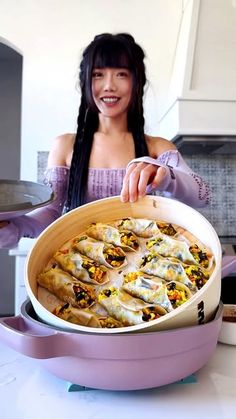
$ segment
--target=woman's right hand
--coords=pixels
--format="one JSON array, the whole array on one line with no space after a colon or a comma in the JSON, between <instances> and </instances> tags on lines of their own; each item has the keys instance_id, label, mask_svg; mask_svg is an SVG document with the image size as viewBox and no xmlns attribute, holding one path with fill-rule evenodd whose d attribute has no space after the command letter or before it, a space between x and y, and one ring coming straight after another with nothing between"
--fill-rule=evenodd
<instances>
[{"instance_id":1,"label":"woman's right hand","mask_svg":"<svg viewBox=\"0 0 236 419\"><path fill-rule=\"evenodd\" d=\"M149 184L152 189L156 189L163 180L166 174L166 168L151 164L143 162L129 164L124 177L123 184L121 192L121 201L124 202L130 201L131 202L135 202L139 197L143 197L146 193L146 189Z\"/></svg>"},{"instance_id":2,"label":"woman's right hand","mask_svg":"<svg viewBox=\"0 0 236 419\"><path fill-rule=\"evenodd\" d=\"M9 223L9 221L0 221L0 229L8 225Z\"/></svg>"}]
</instances>

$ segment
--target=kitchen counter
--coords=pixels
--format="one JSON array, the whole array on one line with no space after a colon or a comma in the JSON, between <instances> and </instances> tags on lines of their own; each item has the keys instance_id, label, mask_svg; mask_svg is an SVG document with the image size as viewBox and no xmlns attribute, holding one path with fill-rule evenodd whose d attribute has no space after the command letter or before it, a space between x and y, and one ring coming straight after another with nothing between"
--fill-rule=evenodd
<instances>
[{"instance_id":1,"label":"kitchen counter","mask_svg":"<svg viewBox=\"0 0 236 419\"><path fill-rule=\"evenodd\" d=\"M204 418L225 419L231 419L235 417L236 397L236 347L219 343L208 364L195 374L184 380L171 385L143 391L119 392L87 389L82 391L68 391L69 384L53 375L41 367L40 362L22 355L0 343L0 406L2 419L64 419L68 417L82 419L128 419L132 416L136 419L156 419L160 417L179 419L189 418L194 419Z\"/></svg>"}]
</instances>

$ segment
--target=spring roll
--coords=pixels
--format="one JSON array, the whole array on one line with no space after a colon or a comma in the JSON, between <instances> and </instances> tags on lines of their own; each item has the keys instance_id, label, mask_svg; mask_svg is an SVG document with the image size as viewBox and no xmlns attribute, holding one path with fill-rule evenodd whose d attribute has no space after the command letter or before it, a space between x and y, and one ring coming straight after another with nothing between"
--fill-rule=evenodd
<instances>
[{"instance_id":1,"label":"spring roll","mask_svg":"<svg viewBox=\"0 0 236 419\"><path fill-rule=\"evenodd\" d=\"M99 264L91 259L86 258L81 256L78 252L75 252L69 249L61 250L57 251L53 257L53 258L60 266L64 270L72 275L76 278L81 280L87 283L97 284L104 284L109 281L108 271L105 266Z\"/></svg>"},{"instance_id":2,"label":"spring roll","mask_svg":"<svg viewBox=\"0 0 236 419\"><path fill-rule=\"evenodd\" d=\"M68 273L56 267L57 268L52 268L40 274L37 279L38 284L43 287L49 291L62 301L70 304L75 307L83 309L91 306L95 303L96 297L93 286L88 285L83 283L72 276Z\"/></svg>"},{"instance_id":3,"label":"spring roll","mask_svg":"<svg viewBox=\"0 0 236 419\"><path fill-rule=\"evenodd\" d=\"M105 242L98 241L85 235L81 236L77 236L73 241L73 247L82 254L95 261L96 262L106 266L110 268L120 268L124 267L127 263L126 255L124 251L120 247L116 247L111 244L103 243Z\"/></svg>"},{"instance_id":4,"label":"spring roll","mask_svg":"<svg viewBox=\"0 0 236 419\"><path fill-rule=\"evenodd\" d=\"M126 218L119 220L115 221L115 226L120 230L129 230L136 234L138 237L149 238L161 232L172 236L176 234L177 232L172 224L164 222L160 222L152 220L146 219L139 219L128 217L130 218Z\"/></svg>"},{"instance_id":5,"label":"spring roll","mask_svg":"<svg viewBox=\"0 0 236 419\"><path fill-rule=\"evenodd\" d=\"M143 257L140 266L140 270L148 274L160 277L168 281L175 280L180 282L184 284L189 287L192 292L196 292L197 290L202 288L208 280L210 276L208 272L199 266L193 265L188 265L182 263L176 259L172 258L164 258L160 255L155 253L149 253Z\"/></svg>"},{"instance_id":6,"label":"spring roll","mask_svg":"<svg viewBox=\"0 0 236 419\"><path fill-rule=\"evenodd\" d=\"M129 294L119 291L116 287L111 287L101 291L98 297L99 302L107 311L109 315L121 322L126 326L136 325L142 323L151 321L157 319L163 315L167 312L161 307L157 305L152 305L145 302L139 299L131 297Z\"/></svg>"},{"instance_id":7,"label":"spring roll","mask_svg":"<svg viewBox=\"0 0 236 419\"><path fill-rule=\"evenodd\" d=\"M166 281L161 278L146 275L146 274L140 271L130 272L124 274L124 280L121 288L134 297L139 298L148 303L159 305L165 309L168 312L172 311L173 309L172 305L168 297L166 285Z\"/></svg>"},{"instance_id":8,"label":"spring roll","mask_svg":"<svg viewBox=\"0 0 236 419\"><path fill-rule=\"evenodd\" d=\"M127 251L138 251L139 247L138 239L137 238L132 231L126 230L120 230L120 231L116 228L112 226L106 224L100 223L94 223L86 230L86 234L91 237L97 240L109 243L122 248Z\"/></svg>"},{"instance_id":9,"label":"spring roll","mask_svg":"<svg viewBox=\"0 0 236 419\"><path fill-rule=\"evenodd\" d=\"M205 248L201 248L195 243L189 244L185 241L181 240L160 233L147 241L146 244L147 249L151 251L151 252L155 252L165 257L174 257L187 264L198 265L206 269L212 268L213 260L213 255Z\"/></svg>"},{"instance_id":10,"label":"spring roll","mask_svg":"<svg viewBox=\"0 0 236 419\"><path fill-rule=\"evenodd\" d=\"M99 316L95 313L87 309L83 310L74 307L67 303L65 304L56 306L53 312L56 316L62 319L77 325L81 325L89 327L102 328L112 328L123 327L122 323L111 317Z\"/></svg>"}]
</instances>

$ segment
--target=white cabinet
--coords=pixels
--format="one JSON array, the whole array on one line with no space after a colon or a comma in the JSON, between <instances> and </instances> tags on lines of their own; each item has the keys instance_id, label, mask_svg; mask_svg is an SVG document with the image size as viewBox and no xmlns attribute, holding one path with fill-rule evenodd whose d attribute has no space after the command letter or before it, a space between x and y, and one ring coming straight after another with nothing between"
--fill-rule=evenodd
<instances>
[{"instance_id":1,"label":"white cabinet","mask_svg":"<svg viewBox=\"0 0 236 419\"><path fill-rule=\"evenodd\" d=\"M22 303L28 298L24 281L25 269L25 264L28 253L36 240L32 239L24 238L20 240L18 247L14 248L9 251L9 255L10 255L15 257L15 315L19 315Z\"/></svg>"}]
</instances>

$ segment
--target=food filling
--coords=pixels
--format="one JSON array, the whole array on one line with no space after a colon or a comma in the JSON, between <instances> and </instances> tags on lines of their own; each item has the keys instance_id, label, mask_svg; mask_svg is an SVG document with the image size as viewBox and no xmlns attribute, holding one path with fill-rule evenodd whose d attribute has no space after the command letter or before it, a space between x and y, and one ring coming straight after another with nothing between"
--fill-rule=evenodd
<instances>
[{"instance_id":1,"label":"food filling","mask_svg":"<svg viewBox=\"0 0 236 419\"><path fill-rule=\"evenodd\" d=\"M174 309L180 306L184 303L189 299L187 292L184 290L178 289L175 283L173 282L169 284L167 284L167 291L168 297Z\"/></svg>"},{"instance_id":2,"label":"food filling","mask_svg":"<svg viewBox=\"0 0 236 419\"><path fill-rule=\"evenodd\" d=\"M94 303L95 299L92 295L89 295L89 293L79 285L73 285L73 289L75 296L76 300L81 308L87 308L91 306Z\"/></svg>"},{"instance_id":3,"label":"food filling","mask_svg":"<svg viewBox=\"0 0 236 419\"><path fill-rule=\"evenodd\" d=\"M173 226L173 225L169 223L157 222L157 225L159 229L162 233L167 235L170 236L174 236L177 232Z\"/></svg>"},{"instance_id":4,"label":"food filling","mask_svg":"<svg viewBox=\"0 0 236 419\"><path fill-rule=\"evenodd\" d=\"M155 307L147 307L149 308L145 308L141 311L143 312L142 320L146 322L148 322L156 319L162 316L158 313Z\"/></svg>"},{"instance_id":5,"label":"food filling","mask_svg":"<svg viewBox=\"0 0 236 419\"><path fill-rule=\"evenodd\" d=\"M131 231L130 233L124 232L126 233L121 232L121 241L122 245L131 247L132 249L137 250L138 250L139 246L139 244L136 238L132 233Z\"/></svg>"},{"instance_id":6,"label":"food filling","mask_svg":"<svg viewBox=\"0 0 236 419\"><path fill-rule=\"evenodd\" d=\"M191 281L193 285L197 287L197 289L200 289L205 285L209 278L209 274L207 272L203 272L203 271L201 268L194 265L188 265L190 266L185 266L184 269L188 277Z\"/></svg>"},{"instance_id":7,"label":"food filling","mask_svg":"<svg viewBox=\"0 0 236 419\"><path fill-rule=\"evenodd\" d=\"M117 320L111 317L102 317L104 318L99 318L99 321L102 328L108 328L110 329L119 327L123 327L123 324Z\"/></svg>"},{"instance_id":8,"label":"food filling","mask_svg":"<svg viewBox=\"0 0 236 419\"><path fill-rule=\"evenodd\" d=\"M113 267L119 267L124 263L125 259L125 255L123 251L118 247L108 247L108 248L104 250L104 253L106 261L109 264Z\"/></svg>"},{"instance_id":9,"label":"food filling","mask_svg":"<svg viewBox=\"0 0 236 419\"><path fill-rule=\"evenodd\" d=\"M209 264L209 260L207 256L206 252L202 251L198 246L197 244L193 244L195 245L191 245L189 249L190 251L197 263L206 269L208 268Z\"/></svg>"},{"instance_id":10,"label":"food filling","mask_svg":"<svg viewBox=\"0 0 236 419\"><path fill-rule=\"evenodd\" d=\"M107 273L105 268L101 265L94 263L89 262L91 261L84 260L82 264L82 267L88 271L89 275L89 277L99 283L102 283L104 278L106 274Z\"/></svg>"}]
</instances>

